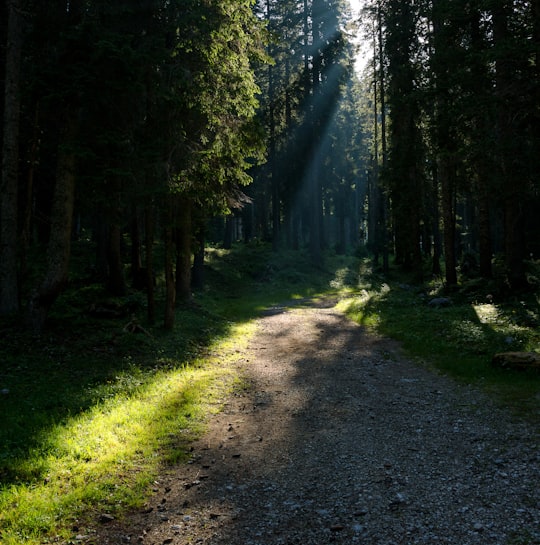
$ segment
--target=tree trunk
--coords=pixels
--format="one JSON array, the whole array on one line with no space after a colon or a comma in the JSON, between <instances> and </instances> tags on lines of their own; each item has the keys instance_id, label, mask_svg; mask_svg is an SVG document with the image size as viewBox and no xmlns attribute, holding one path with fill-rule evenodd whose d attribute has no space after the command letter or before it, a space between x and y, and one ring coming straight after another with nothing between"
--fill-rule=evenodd
<instances>
[{"instance_id":1,"label":"tree trunk","mask_svg":"<svg viewBox=\"0 0 540 545\"><path fill-rule=\"evenodd\" d=\"M479 257L479 263L480 275L484 278L492 278L492 254L490 210L489 199L489 193L487 185L487 177L483 172L479 172L478 179L478 217Z\"/></svg>"},{"instance_id":2,"label":"tree trunk","mask_svg":"<svg viewBox=\"0 0 540 545\"><path fill-rule=\"evenodd\" d=\"M438 189L439 185L438 178L438 172L436 167L433 168L433 185L431 193L431 203L432 217L431 221L432 225L431 229L433 234L432 265L432 274L438 277L441 273L441 269L440 262L442 253L441 250L441 236L439 224L440 224L440 212L438 200L439 194Z\"/></svg>"},{"instance_id":3,"label":"tree trunk","mask_svg":"<svg viewBox=\"0 0 540 545\"><path fill-rule=\"evenodd\" d=\"M319 197L319 170L318 157L314 153L310 159L312 164L309 168L309 193L310 211L309 224L310 230L309 249L312 262L317 266L322 264L321 241L320 233L321 233L320 213L321 205Z\"/></svg>"},{"instance_id":4,"label":"tree trunk","mask_svg":"<svg viewBox=\"0 0 540 545\"><path fill-rule=\"evenodd\" d=\"M275 104L274 67L269 63L268 70L268 99L269 109L268 113L269 117L269 135L268 158L268 167L271 180L272 200L272 247L273 251L279 250L280 228L280 220L281 216L280 209L280 194L279 179L277 174L276 161L276 135ZM268 27L272 30L271 4L270 0L266 1ZM272 49L269 54L272 55Z\"/></svg>"},{"instance_id":5,"label":"tree trunk","mask_svg":"<svg viewBox=\"0 0 540 545\"><path fill-rule=\"evenodd\" d=\"M175 310L176 296L173 260L174 252L173 225L173 217L172 202L166 203L167 213L165 219L166 223L164 227L164 268L166 291L165 309L164 318L164 329L170 331L174 328L175 318Z\"/></svg>"},{"instance_id":6,"label":"tree trunk","mask_svg":"<svg viewBox=\"0 0 540 545\"><path fill-rule=\"evenodd\" d=\"M380 97L381 141L382 169L385 173L387 166L387 149L386 126L386 107L384 57L383 27L380 1L377 5L378 48L379 62L379 78ZM381 213L381 242L383 257L383 274L389 274L389 242L388 209L389 209L387 196L379 180L379 185Z\"/></svg>"},{"instance_id":7,"label":"tree trunk","mask_svg":"<svg viewBox=\"0 0 540 545\"><path fill-rule=\"evenodd\" d=\"M176 299L180 302L188 302L192 300L191 285L191 267L192 245L192 203L188 197L179 198L179 205L177 213L176 240Z\"/></svg>"},{"instance_id":8,"label":"tree trunk","mask_svg":"<svg viewBox=\"0 0 540 545\"><path fill-rule=\"evenodd\" d=\"M133 285L136 289L139 287L142 268L142 245L140 223L139 213L136 205L132 205L131 222L131 276Z\"/></svg>"},{"instance_id":9,"label":"tree trunk","mask_svg":"<svg viewBox=\"0 0 540 545\"><path fill-rule=\"evenodd\" d=\"M508 21L510 8L504 1L496 2L492 10L493 18L493 33L497 57L495 68L496 91L498 102L498 130L500 161L500 168L503 196L505 239L505 255L508 280L512 288L518 290L527 286L524 261L525 256L523 210L526 177L522 167L523 157L519 145L520 139L519 130L515 125L520 114L519 105L514 89L515 85L514 47Z\"/></svg>"},{"instance_id":10,"label":"tree trunk","mask_svg":"<svg viewBox=\"0 0 540 545\"><path fill-rule=\"evenodd\" d=\"M381 224L380 218L381 204L379 156L379 115L378 110L379 94L378 89L379 81L377 75L377 34L374 30L373 37L373 158L372 162L369 207L368 211L369 215L369 240L373 256L373 264L374 268L378 267L380 254Z\"/></svg>"},{"instance_id":11,"label":"tree trunk","mask_svg":"<svg viewBox=\"0 0 540 545\"><path fill-rule=\"evenodd\" d=\"M124 296L127 292L123 266L123 262L121 248L122 231L120 226L116 224L111 224L109 227L109 232L107 253L108 267L108 276L107 289L112 295L119 296Z\"/></svg>"},{"instance_id":12,"label":"tree trunk","mask_svg":"<svg viewBox=\"0 0 540 545\"><path fill-rule=\"evenodd\" d=\"M449 68L445 54L455 46L447 31L448 27L446 23L445 5L441 0L433 1L432 12L434 50L432 59L435 82L435 110L434 114L435 122L434 138L436 146L437 175L440 183L443 226L443 234L446 286L453 286L457 284L456 256L456 233L454 201L455 193L455 150L456 146L450 132L452 121L449 117L451 109L451 99L448 95L449 81Z\"/></svg>"},{"instance_id":13,"label":"tree trunk","mask_svg":"<svg viewBox=\"0 0 540 545\"><path fill-rule=\"evenodd\" d=\"M194 255L192 277L192 287L197 290L202 290L204 286L204 265L205 243L205 231L202 226L197 230L196 239L196 250Z\"/></svg>"},{"instance_id":14,"label":"tree trunk","mask_svg":"<svg viewBox=\"0 0 540 545\"><path fill-rule=\"evenodd\" d=\"M94 219L93 237L95 245L95 256L96 260L95 265L95 273L94 280L101 282L105 285L108 278L108 247L109 231L103 211L100 210Z\"/></svg>"},{"instance_id":15,"label":"tree trunk","mask_svg":"<svg viewBox=\"0 0 540 545\"><path fill-rule=\"evenodd\" d=\"M450 171L449 159L446 157L439 157L438 162L438 173L441 186L441 199L443 223L444 256L445 266L445 277L447 286L455 286L457 283L456 258L455 252L456 238L455 226L453 177Z\"/></svg>"},{"instance_id":16,"label":"tree trunk","mask_svg":"<svg viewBox=\"0 0 540 545\"><path fill-rule=\"evenodd\" d=\"M490 192L493 188L493 176L494 166L490 156L492 152L491 147L486 140L486 135L490 134L490 127L491 123L489 110L485 107L492 92L492 83L488 73L488 68L484 58L484 52L486 47L485 40L481 26L481 12L477 9L472 9L470 15L471 39L471 45L473 52L473 62L472 69L475 76L472 83L474 95L482 102L474 111L475 130L472 139L477 142L476 146L478 150L474 157L474 162L476 169L476 190L478 197L478 236L479 268L480 276L484 278L492 278L492 273L491 207L491 199Z\"/></svg>"},{"instance_id":17,"label":"tree trunk","mask_svg":"<svg viewBox=\"0 0 540 545\"><path fill-rule=\"evenodd\" d=\"M423 172L421 166L423 162L423 144L419 125L420 110L415 80L418 76L416 64L411 56L415 39L415 20L417 16L417 4L411 1L403 2L391 0L386 11L387 19L386 23L387 35L386 43L387 73L387 102L391 115L388 167L387 173L392 201L395 236L395 250L396 262L413 273L419 281L422 276L422 257L420 249L420 221L423 210Z\"/></svg>"},{"instance_id":18,"label":"tree trunk","mask_svg":"<svg viewBox=\"0 0 540 545\"><path fill-rule=\"evenodd\" d=\"M20 0L12 0L7 3L9 7L5 72L5 89L2 158L2 177L0 191L0 314L7 315L18 311L19 305L17 257L18 239L17 197L18 179L20 102L20 70L22 47L22 21Z\"/></svg>"},{"instance_id":19,"label":"tree trunk","mask_svg":"<svg viewBox=\"0 0 540 545\"><path fill-rule=\"evenodd\" d=\"M20 258L19 256L20 267L19 276L21 285L23 285L28 275L28 251L31 241L32 218L34 210L33 196L34 190L34 177L36 168L39 163L40 133L39 120L39 102L35 108L33 132L28 162L28 172L26 178L26 183L24 201L22 208L23 212L22 224L20 240Z\"/></svg>"},{"instance_id":20,"label":"tree trunk","mask_svg":"<svg viewBox=\"0 0 540 545\"><path fill-rule=\"evenodd\" d=\"M147 302L147 316L150 324L155 324L155 305L154 282L154 256L153 252L154 238L154 217L152 204L146 206L145 211L145 252L146 280Z\"/></svg>"},{"instance_id":21,"label":"tree trunk","mask_svg":"<svg viewBox=\"0 0 540 545\"><path fill-rule=\"evenodd\" d=\"M49 311L54 302L62 291L67 281L71 246L71 236L74 202L76 156L73 147L73 142L78 129L77 116L76 112L68 112L68 118L58 151L56 177L51 214L50 234L47 249L47 269L44 277L39 287L33 294L29 303L29 314L30 324L35 334L40 334L42 330Z\"/></svg>"},{"instance_id":22,"label":"tree trunk","mask_svg":"<svg viewBox=\"0 0 540 545\"><path fill-rule=\"evenodd\" d=\"M234 227L234 218L232 215L228 215L225 220L225 229L223 245L224 249L228 250L232 248L233 237Z\"/></svg>"},{"instance_id":23,"label":"tree trunk","mask_svg":"<svg viewBox=\"0 0 540 545\"><path fill-rule=\"evenodd\" d=\"M515 290L521 290L527 287L527 283L524 259L525 251L524 228L524 218L522 197L517 191L506 196L504 206L505 247L506 265L509 285Z\"/></svg>"}]
</instances>

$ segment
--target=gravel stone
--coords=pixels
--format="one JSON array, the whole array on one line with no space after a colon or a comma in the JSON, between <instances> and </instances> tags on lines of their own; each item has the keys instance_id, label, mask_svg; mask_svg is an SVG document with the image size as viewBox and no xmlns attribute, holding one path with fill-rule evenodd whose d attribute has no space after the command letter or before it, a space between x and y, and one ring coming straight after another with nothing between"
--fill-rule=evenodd
<instances>
[{"instance_id":1,"label":"gravel stone","mask_svg":"<svg viewBox=\"0 0 540 545\"><path fill-rule=\"evenodd\" d=\"M376 336L348 320L333 308L335 301L305 302L297 308L274 307L258 320L258 330L239 366L252 387L227 399L222 412L210 419L208 433L194 444L192 463L174 468L160 478L150 509L131 514L124 522L114 521L96 528L99 544L117 543L119 535L143 536L143 544L161 543L219 545L323 545L327 544L398 545L493 545L540 544L540 462L537 418L517 419L476 388L461 385L408 360L394 341ZM158 504L166 488L169 525L160 524Z\"/></svg>"}]
</instances>

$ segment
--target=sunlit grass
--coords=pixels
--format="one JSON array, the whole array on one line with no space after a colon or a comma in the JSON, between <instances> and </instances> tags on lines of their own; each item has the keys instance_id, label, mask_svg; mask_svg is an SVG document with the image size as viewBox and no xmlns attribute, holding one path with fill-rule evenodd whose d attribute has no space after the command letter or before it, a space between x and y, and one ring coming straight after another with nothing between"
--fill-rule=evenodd
<instances>
[{"instance_id":1,"label":"sunlit grass","mask_svg":"<svg viewBox=\"0 0 540 545\"><path fill-rule=\"evenodd\" d=\"M201 366L193 365L158 373L129 396L121 393L90 410L44 432L39 447L19 462L19 474L34 476L27 482L12 483L3 487L0 493L0 515L1 541L7 545L41 543L40 536L58 534L64 539L69 535L70 522L97 509L114 514L127 508L140 505L145 497L144 492L163 464L185 458L187 444L202 431L205 417L219 408L219 402L235 382L231 364L235 356L230 350L234 340L234 331L232 337L218 346L222 357L208 357ZM245 339L246 329L242 328L240 335Z\"/></svg>"},{"instance_id":2,"label":"sunlit grass","mask_svg":"<svg viewBox=\"0 0 540 545\"><path fill-rule=\"evenodd\" d=\"M427 304L433 295L429 286L411 286L397 282L382 283L368 273L363 281L364 287L341 301L337 307L358 323L401 341L403 347L410 356L461 381L477 384L489 391L500 401L520 413L537 419L540 413L540 377L538 373L502 370L494 368L490 363L494 353L512 350L540 350L540 333L536 327L516 323L515 315L527 316L526 304L522 301L517 309L501 308L497 305L480 303L457 298L449 307L433 308Z\"/></svg>"},{"instance_id":3,"label":"sunlit grass","mask_svg":"<svg viewBox=\"0 0 540 545\"><path fill-rule=\"evenodd\" d=\"M36 342L29 343L22 333L0 346L0 355L6 364L0 377L11 393L1 398L3 414L0 425L0 543L7 545L31 545L73 541L77 534L89 534L101 514L108 513L118 517L145 502L151 490L153 481L165 465L187 461L190 441L203 432L207 416L219 410L231 389L244 385L235 363L255 329L254 318L270 305L297 300L327 291L334 270L314 269L305 255L295 253L273 254L267 246L242 246L235 251L210 250L208 262L208 288L196 296L196 305L178 308L176 330L172 335L144 323L152 337L123 333L123 320L102 322L87 320L79 309L104 296L102 289L85 287L60 301L49 334Z\"/></svg>"}]
</instances>

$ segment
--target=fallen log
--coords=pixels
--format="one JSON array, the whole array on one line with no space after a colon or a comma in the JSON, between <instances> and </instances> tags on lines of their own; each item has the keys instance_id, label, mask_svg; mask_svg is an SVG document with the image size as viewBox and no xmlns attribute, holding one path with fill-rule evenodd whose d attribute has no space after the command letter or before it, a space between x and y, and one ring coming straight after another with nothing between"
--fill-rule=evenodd
<instances>
[{"instance_id":1,"label":"fallen log","mask_svg":"<svg viewBox=\"0 0 540 545\"><path fill-rule=\"evenodd\" d=\"M504 352L495 354L492 359L492 366L505 369L526 370L530 370L532 369L540 371L540 354L535 352Z\"/></svg>"}]
</instances>

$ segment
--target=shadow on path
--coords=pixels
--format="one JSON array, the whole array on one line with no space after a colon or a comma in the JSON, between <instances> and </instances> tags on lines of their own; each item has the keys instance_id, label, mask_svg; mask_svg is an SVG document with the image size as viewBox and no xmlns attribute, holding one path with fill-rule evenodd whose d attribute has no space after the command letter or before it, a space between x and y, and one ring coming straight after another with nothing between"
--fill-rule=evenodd
<instances>
[{"instance_id":1,"label":"shadow on path","mask_svg":"<svg viewBox=\"0 0 540 545\"><path fill-rule=\"evenodd\" d=\"M225 545L322 545L326 543L399 544L433 544L540 543L538 496L539 459L530 429L490 405L489 401L471 388L461 387L402 358L397 343L370 335L333 309L334 301L295 301L295 308L273 307L259 320L259 329L245 355L243 370L252 386L229 400L221 413L211 420L208 433L195 444L190 465L172 469L156 484L155 494L146 512L135 514L125 525L99 529L97 544L126 542Z\"/></svg>"}]
</instances>

